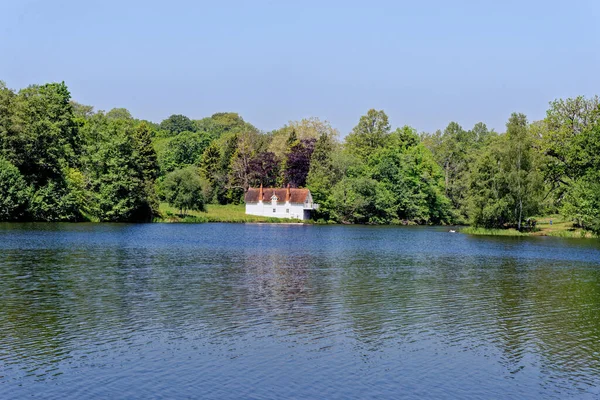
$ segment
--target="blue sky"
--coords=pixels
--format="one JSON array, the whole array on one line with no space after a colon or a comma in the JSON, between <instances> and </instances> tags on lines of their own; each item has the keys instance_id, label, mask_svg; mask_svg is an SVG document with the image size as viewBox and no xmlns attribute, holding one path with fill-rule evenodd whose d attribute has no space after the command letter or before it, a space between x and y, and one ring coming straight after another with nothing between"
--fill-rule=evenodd
<instances>
[{"instance_id":1,"label":"blue sky","mask_svg":"<svg viewBox=\"0 0 600 400\"><path fill-rule=\"evenodd\" d=\"M512 111L524 112L532 120L543 118L550 99L600 93L600 2L594 0L552 1L483 1L382 1L262 1L162 1L0 0L0 79L16 90L35 82L66 81L75 100L105 110L115 107L127 107L136 117L159 121L176 112L197 119L221 111L235 111L262 130L276 129L288 121L313 116L328 120L345 136L369 108L384 109L394 127L408 124L422 131L433 131L455 120L466 128L481 120L500 132Z\"/></svg>"}]
</instances>

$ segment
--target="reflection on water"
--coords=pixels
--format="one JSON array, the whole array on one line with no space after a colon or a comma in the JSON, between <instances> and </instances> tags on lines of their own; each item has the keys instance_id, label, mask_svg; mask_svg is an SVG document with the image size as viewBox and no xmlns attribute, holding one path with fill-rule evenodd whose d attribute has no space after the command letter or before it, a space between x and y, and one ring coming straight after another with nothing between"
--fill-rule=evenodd
<instances>
[{"instance_id":1,"label":"reflection on water","mask_svg":"<svg viewBox=\"0 0 600 400\"><path fill-rule=\"evenodd\" d=\"M106 397L301 398L537 398L594 397L600 393L600 242L591 240L574 241L546 238L480 238L449 234L437 228L392 228L206 224L202 225L171 225L16 224L0 226L0 398L40 395L59 398Z\"/></svg>"}]
</instances>

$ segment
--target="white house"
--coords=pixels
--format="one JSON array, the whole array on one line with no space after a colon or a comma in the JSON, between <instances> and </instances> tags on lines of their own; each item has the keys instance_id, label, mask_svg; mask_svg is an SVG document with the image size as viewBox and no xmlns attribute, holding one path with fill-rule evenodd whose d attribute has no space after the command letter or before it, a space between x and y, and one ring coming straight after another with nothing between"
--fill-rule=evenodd
<instances>
[{"instance_id":1,"label":"white house","mask_svg":"<svg viewBox=\"0 0 600 400\"><path fill-rule=\"evenodd\" d=\"M285 218L293 218L303 220L311 219L311 210L318 208L318 204L314 204L310 191L306 189L290 188L290 185L286 188L263 188L261 184L260 188L249 188L245 195L246 210L246 214L270 217Z\"/></svg>"}]
</instances>

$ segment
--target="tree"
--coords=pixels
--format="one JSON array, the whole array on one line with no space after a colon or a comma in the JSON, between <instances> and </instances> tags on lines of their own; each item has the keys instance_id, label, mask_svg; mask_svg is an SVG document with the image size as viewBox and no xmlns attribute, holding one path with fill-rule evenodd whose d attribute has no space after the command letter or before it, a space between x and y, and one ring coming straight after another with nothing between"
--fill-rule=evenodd
<instances>
[{"instance_id":1,"label":"tree","mask_svg":"<svg viewBox=\"0 0 600 400\"><path fill-rule=\"evenodd\" d=\"M506 162L507 166L506 170L509 188L509 192L513 201L513 210L518 229L521 229L522 222L525 215L530 215L536 212L539 204L539 196L541 187L538 172L534 163L534 159L532 149L532 139L528 130L528 126L526 116L522 114L513 113L510 118L507 124L507 135L508 145Z\"/></svg>"},{"instance_id":2,"label":"tree","mask_svg":"<svg viewBox=\"0 0 600 400\"><path fill-rule=\"evenodd\" d=\"M145 180L152 182L158 177L160 168L158 163L156 151L153 146L151 131L147 123L141 122L135 129L134 134L137 162L141 169Z\"/></svg>"},{"instance_id":3,"label":"tree","mask_svg":"<svg viewBox=\"0 0 600 400\"><path fill-rule=\"evenodd\" d=\"M68 183L63 177L59 179L47 181L45 185L39 187L33 193L29 200L29 206L27 212L29 217L35 221L44 221L48 222L69 221L74 222L82 219L76 196L70 190Z\"/></svg>"},{"instance_id":4,"label":"tree","mask_svg":"<svg viewBox=\"0 0 600 400\"><path fill-rule=\"evenodd\" d=\"M211 142L209 135L204 132L195 133L197 132L184 131L169 139L166 144L159 153L158 157L160 168L163 173L167 173L171 171L193 165L198 166L201 161L202 155Z\"/></svg>"},{"instance_id":5,"label":"tree","mask_svg":"<svg viewBox=\"0 0 600 400\"><path fill-rule=\"evenodd\" d=\"M200 168L199 168L201 176L208 182L209 195L205 198L207 202L217 201L217 194L219 187L223 187L223 180L227 178L221 172L220 166L221 154L218 144L214 140L206 149L203 154L200 161Z\"/></svg>"},{"instance_id":6,"label":"tree","mask_svg":"<svg viewBox=\"0 0 600 400\"><path fill-rule=\"evenodd\" d=\"M496 134L495 130L489 131L485 123L479 122L474 125L468 136L474 140L478 147L485 145L490 138L493 138Z\"/></svg>"},{"instance_id":7,"label":"tree","mask_svg":"<svg viewBox=\"0 0 600 400\"><path fill-rule=\"evenodd\" d=\"M176 135L180 133L185 131L194 132L196 131L196 126L192 120L187 117L183 115L178 115L174 114L163 120L160 124L160 128L163 130L168 132L172 135Z\"/></svg>"},{"instance_id":8,"label":"tree","mask_svg":"<svg viewBox=\"0 0 600 400\"><path fill-rule=\"evenodd\" d=\"M283 127L273 132L268 135L271 139L268 150L274 153L278 159L284 159L285 155L289 150L295 140L309 139L313 139L317 140L320 136L324 134L332 138L332 140L337 140L339 133L336 129L332 128L328 121L322 121L318 118L313 117L303 119L299 121L291 121Z\"/></svg>"},{"instance_id":9,"label":"tree","mask_svg":"<svg viewBox=\"0 0 600 400\"><path fill-rule=\"evenodd\" d=\"M443 177L442 171L433 158L432 154L420 141L419 136L413 128L404 126L387 135L384 145L374 147L365 159L351 152L330 152L326 140L319 140L313 154L314 169L311 165L309 184L315 186L320 193L322 203L317 216L344 222L379 224L415 222L424 224L449 222L452 216L450 203L444 194Z\"/></svg>"},{"instance_id":10,"label":"tree","mask_svg":"<svg viewBox=\"0 0 600 400\"><path fill-rule=\"evenodd\" d=\"M8 89L3 81L0 81L0 155L9 153L12 150L9 142L13 133L10 131L13 129L12 124L12 120L14 112L14 103L16 94L12 90Z\"/></svg>"},{"instance_id":11,"label":"tree","mask_svg":"<svg viewBox=\"0 0 600 400\"><path fill-rule=\"evenodd\" d=\"M77 220L81 218L77 205L69 190L65 177L65 172L69 167L78 165L82 142L74 118L69 92L64 82L41 85L34 85L22 90L13 98L10 121L3 131L2 145L5 158L17 167L32 189L28 212L29 218L46 221Z\"/></svg>"},{"instance_id":12,"label":"tree","mask_svg":"<svg viewBox=\"0 0 600 400\"><path fill-rule=\"evenodd\" d=\"M0 157L0 221L4 221L17 220L23 217L27 208L28 200L30 195L28 186L24 178L20 173L18 169L8 161Z\"/></svg>"},{"instance_id":13,"label":"tree","mask_svg":"<svg viewBox=\"0 0 600 400\"><path fill-rule=\"evenodd\" d=\"M185 215L187 210L200 211L204 211L205 200L203 194L203 185L201 179L197 173L195 167L188 167L173 171L166 176L162 184L162 190L168 203L172 206L180 210L180 215Z\"/></svg>"},{"instance_id":14,"label":"tree","mask_svg":"<svg viewBox=\"0 0 600 400\"><path fill-rule=\"evenodd\" d=\"M479 156L476 160L469 176L468 199L470 217L473 225L491 228L503 228L509 226L514 226L520 230L524 219L537 213L541 202L542 182L533 148L533 140L525 115L513 113L507 124L507 133L491 141L489 145Z\"/></svg>"},{"instance_id":15,"label":"tree","mask_svg":"<svg viewBox=\"0 0 600 400\"><path fill-rule=\"evenodd\" d=\"M233 177L232 166L237 156L238 144L238 133L230 132L215 141L221 156L218 164L217 173L215 176L216 180L213 191L219 204L228 204L232 202L237 202L241 197L243 191L232 182Z\"/></svg>"},{"instance_id":16,"label":"tree","mask_svg":"<svg viewBox=\"0 0 600 400\"><path fill-rule=\"evenodd\" d=\"M313 153L315 144L315 139L304 139L291 146L291 147L286 156L286 160L284 168L284 184L289 184L293 187L303 187L306 185L306 181L310 168L311 157Z\"/></svg>"},{"instance_id":17,"label":"tree","mask_svg":"<svg viewBox=\"0 0 600 400\"><path fill-rule=\"evenodd\" d=\"M106 117L109 119L134 120L130 112L125 108L114 108L112 109L106 113Z\"/></svg>"},{"instance_id":18,"label":"tree","mask_svg":"<svg viewBox=\"0 0 600 400\"><path fill-rule=\"evenodd\" d=\"M14 100L14 112L12 118L12 123L4 139L5 143L5 157L16 166L26 178L32 180L35 188L44 185L47 181L61 176L61 169L75 162L76 155L80 147L80 143L76 125L74 123L69 91L64 83L53 83L40 86L34 85L20 91Z\"/></svg>"},{"instance_id":19,"label":"tree","mask_svg":"<svg viewBox=\"0 0 600 400\"><path fill-rule=\"evenodd\" d=\"M511 220L511 208L508 193L508 185L503 165L505 156L506 145L506 136L502 135L490 143L476 159L468 177L468 211L472 225L490 228L504 228Z\"/></svg>"},{"instance_id":20,"label":"tree","mask_svg":"<svg viewBox=\"0 0 600 400\"><path fill-rule=\"evenodd\" d=\"M385 146L391 129L387 116L384 111L378 111L370 108L367 114L361 117L358 124L346 138L346 147L349 151L362 159L366 159L375 150Z\"/></svg>"},{"instance_id":21,"label":"tree","mask_svg":"<svg viewBox=\"0 0 600 400\"><path fill-rule=\"evenodd\" d=\"M329 220L331 216L329 212L331 205L329 202L331 188L337 183L336 176L333 172L333 160L332 155L335 143L333 138L324 131L316 141L310 162L310 168L307 176L306 183L311 192L313 199L321 207L316 212L316 217Z\"/></svg>"},{"instance_id":22,"label":"tree","mask_svg":"<svg viewBox=\"0 0 600 400\"><path fill-rule=\"evenodd\" d=\"M584 133L592 130L600 121L600 99L596 96L588 99L582 96L571 99L559 99L552 102L544 120L535 127L537 145L545 157L543 170L544 180L548 186L548 195L553 197L556 205L560 206L562 201L567 195L571 185L586 172L576 160L586 151L580 147L583 142L578 138Z\"/></svg>"},{"instance_id":23,"label":"tree","mask_svg":"<svg viewBox=\"0 0 600 400\"><path fill-rule=\"evenodd\" d=\"M256 187L262 185L266 187L275 187L279 173L279 162L273 152L261 152L251 159L249 163L249 187Z\"/></svg>"},{"instance_id":24,"label":"tree","mask_svg":"<svg viewBox=\"0 0 600 400\"><path fill-rule=\"evenodd\" d=\"M198 132L205 132L213 139L218 139L223 135L230 132L235 133L239 133L245 130L257 131L257 129L250 124L244 121L242 117L238 114L233 112L222 112L220 113L215 113L210 117L195 121L196 128Z\"/></svg>"},{"instance_id":25,"label":"tree","mask_svg":"<svg viewBox=\"0 0 600 400\"><path fill-rule=\"evenodd\" d=\"M242 194L246 192L250 185L250 164L256 153L255 146L257 135L257 133L252 131L246 131L237 135L237 144L235 153L232 155L230 167L230 176L228 189L237 191L241 197Z\"/></svg>"},{"instance_id":26,"label":"tree","mask_svg":"<svg viewBox=\"0 0 600 400\"><path fill-rule=\"evenodd\" d=\"M484 126L476 125L474 129L470 131L465 131L457 122L450 122L443 132L438 134L436 146L433 150L437 161L444 171L444 179L445 193L451 201L454 209L458 211L458 215L462 218L466 217L466 203L465 198L467 181L464 179L467 174L472 161L474 151L477 147L478 134L485 135Z\"/></svg>"},{"instance_id":27,"label":"tree","mask_svg":"<svg viewBox=\"0 0 600 400\"><path fill-rule=\"evenodd\" d=\"M389 139L389 145L373 154L370 158L369 171L371 178L379 182L376 205L377 209L376 218L373 222L384 223L407 221L411 221L423 224L447 222L451 219L450 206L448 199L444 196L443 175L441 169L436 163L428 149L420 143L418 135L413 128L406 126L393 132Z\"/></svg>"},{"instance_id":28,"label":"tree","mask_svg":"<svg viewBox=\"0 0 600 400\"><path fill-rule=\"evenodd\" d=\"M73 115L76 117L86 119L91 117L94 113L94 107L89 105L84 105L80 103L74 101L70 101L73 111Z\"/></svg>"},{"instance_id":29,"label":"tree","mask_svg":"<svg viewBox=\"0 0 600 400\"><path fill-rule=\"evenodd\" d=\"M376 213L376 206L375 202L377 187L377 182L372 179L365 177L359 177L355 178L344 178L333 187L331 197L333 202L331 212L332 218L342 223L368 223Z\"/></svg>"},{"instance_id":30,"label":"tree","mask_svg":"<svg viewBox=\"0 0 600 400\"><path fill-rule=\"evenodd\" d=\"M564 215L572 219L579 226L585 229L588 229L600 235L600 172L596 171L590 172L572 184L572 186L565 198L561 210Z\"/></svg>"},{"instance_id":31,"label":"tree","mask_svg":"<svg viewBox=\"0 0 600 400\"><path fill-rule=\"evenodd\" d=\"M82 172L85 176L86 198L86 213L96 220L113 222L122 221L131 222L150 221L156 212L158 206L154 193L154 187L152 179L153 170L147 159L143 159L141 154L150 151L147 147L142 146L146 134L142 131L137 131L134 120L124 119L109 119L102 113L97 113L87 121L82 130L86 140L86 144L82 158Z\"/></svg>"},{"instance_id":32,"label":"tree","mask_svg":"<svg viewBox=\"0 0 600 400\"><path fill-rule=\"evenodd\" d=\"M571 218L575 223L585 229L589 229L600 234L600 122L596 122L595 125L587 128L576 137L574 147L578 148L577 156L572 161L572 168L577 172L569 188L566 192L562 203L561 210L564 215Z\"/></svg>"}]
</instances>

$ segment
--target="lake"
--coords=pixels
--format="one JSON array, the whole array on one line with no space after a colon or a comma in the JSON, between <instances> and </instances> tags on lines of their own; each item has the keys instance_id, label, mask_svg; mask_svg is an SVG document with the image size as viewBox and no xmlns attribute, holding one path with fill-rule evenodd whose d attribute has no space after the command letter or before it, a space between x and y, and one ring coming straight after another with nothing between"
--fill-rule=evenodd
<instances>
[{"instance_id":1,"label":"lake","mask_svg":"<svg viewBox=\"0 0 600 400\"><path fill-rule=\"evenodd\" d=\"M447 228L225 224L0 224L0 399L32 397L70 399L96 398L317 399L475 398L479 399L596 398L600 395L600 241L533 237L479 237L448 233Z\"/></svg>"}]
</instances>

